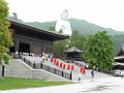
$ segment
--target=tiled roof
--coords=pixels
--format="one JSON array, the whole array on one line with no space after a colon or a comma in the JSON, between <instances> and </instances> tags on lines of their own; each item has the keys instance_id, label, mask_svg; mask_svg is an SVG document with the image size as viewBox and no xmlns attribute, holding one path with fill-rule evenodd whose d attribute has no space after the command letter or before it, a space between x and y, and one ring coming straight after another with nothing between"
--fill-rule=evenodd
<instances>
[{"instance_id":1,"label":"tiled roof","mask_svg":"<svg viewBox=\"0 0 124 93\"><path fill-rule=\"evenodd\" d=\"M67 52L75 52L82 53L82 51L75 47L71 47L70 49L64 51Z\"/></svg>"}]
</instances>

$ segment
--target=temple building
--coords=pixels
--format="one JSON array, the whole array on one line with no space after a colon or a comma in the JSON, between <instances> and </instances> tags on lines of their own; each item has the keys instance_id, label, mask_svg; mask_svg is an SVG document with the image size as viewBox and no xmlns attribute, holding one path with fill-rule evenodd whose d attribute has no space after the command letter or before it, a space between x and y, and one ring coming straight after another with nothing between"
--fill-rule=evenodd
<instances>
[{"instance_id":1,"label":"temple building","mask_svg":"<svg viewBox=\"0 0 124 93\"><path fill-rule=\"evenodd\" d=\"M66 35L63 35L53 32L39 29L28 25L23 22L19 22L14 20L9 19L10 23L11 23L10 30L12 33L13 38L14 42L14 47L10 48L10 52L17 53L17 54L24 53L28 53L30 55L35 54L41 56L43 52L46 53L51 53L49 54L53 53L53 42L59 40L67 39L70 37Z\"/></svg>"},{"instance_id":2,"label":"temple building","mask_svg":"<svg viewBox=\"0 0 124 93\"><path fill-rule=\"evenodd\" d=\"M115 62L124 63L124 46L122 45L121 44L121 48L119 52L115 58L114 57Z\"/></svg>"},{"instance_id":3,"label":"temple building","mask_svg":"<svg viewBox=\"0 0 124 93\"><path fill-rule=\"evenodd\" d=\"M124 46L122 45L121 44L121 48L119 52L115 58L114 57L115 63L113 67L113 69L119 69L124 70Z\"/></svg>"}]
</instances>

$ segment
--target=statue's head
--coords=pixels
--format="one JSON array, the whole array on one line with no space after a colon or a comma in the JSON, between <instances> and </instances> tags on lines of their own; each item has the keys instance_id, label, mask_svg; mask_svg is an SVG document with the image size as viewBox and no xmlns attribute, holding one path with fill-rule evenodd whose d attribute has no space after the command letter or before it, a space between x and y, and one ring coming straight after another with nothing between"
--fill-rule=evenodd
<instances>
[{"instance_id":1,"label":"statue's head","mask_svg":"<svg viewBox=\"0 0 124 93\"><path fill-rule=\"evenodd\" d=\"M62 12L61 17L61 19L64 20L68 20L69 16L68 10L66 9Z\"/></svg>"}]
</instances>

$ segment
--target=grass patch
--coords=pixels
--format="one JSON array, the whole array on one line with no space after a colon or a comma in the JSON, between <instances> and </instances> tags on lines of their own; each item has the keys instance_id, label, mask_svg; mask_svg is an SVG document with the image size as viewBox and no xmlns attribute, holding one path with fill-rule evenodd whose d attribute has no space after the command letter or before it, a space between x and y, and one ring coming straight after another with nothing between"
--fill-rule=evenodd
<instances>
[{"instance_id":1,"label":"grass patch","mask_svg":"<svg viewBox=\"0 0 124 93\"><path fill-rule=\"evenodd\" d=\"M0 79L0 90L4 90L15 89L25 88L38 87L43 87L50 86L59 85L70 84L73 82L66 82L52 81L37 80L22 79L18 78L3 78L5 79Z\"/></svg>"}]
</instances>

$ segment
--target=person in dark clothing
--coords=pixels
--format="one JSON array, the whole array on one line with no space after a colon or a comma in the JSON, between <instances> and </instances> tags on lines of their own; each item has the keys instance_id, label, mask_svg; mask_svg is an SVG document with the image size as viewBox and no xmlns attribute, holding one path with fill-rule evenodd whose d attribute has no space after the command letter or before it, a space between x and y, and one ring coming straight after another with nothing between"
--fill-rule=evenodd
<instances>
[{"instance_id":1,"label":"person in dark clothing","mask_svg":"<svg viewBox=\"0 0 124 93\"><path fill-rule=\"evenodd\" d=\"M95 75L94 70L92 70L91 73L91 80L92 82Z\"/></svg>"}]
</instances>

